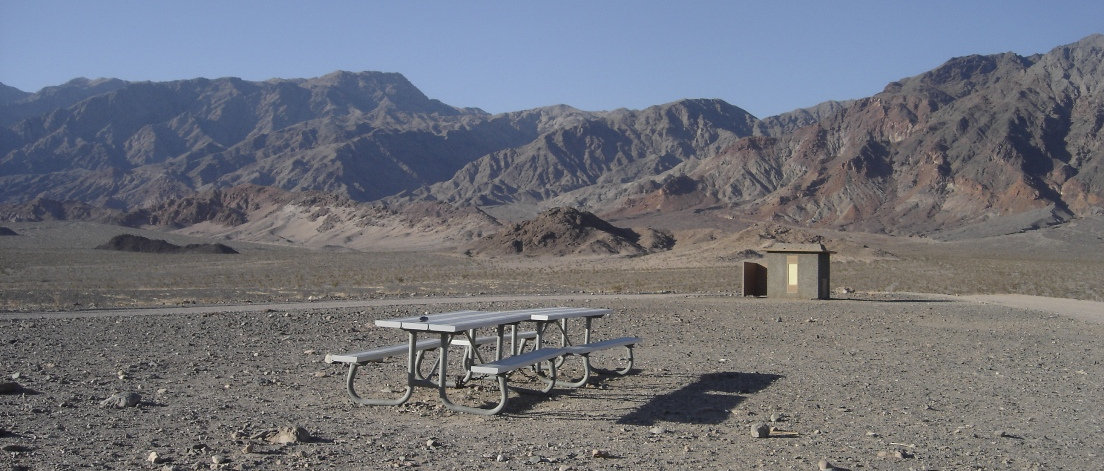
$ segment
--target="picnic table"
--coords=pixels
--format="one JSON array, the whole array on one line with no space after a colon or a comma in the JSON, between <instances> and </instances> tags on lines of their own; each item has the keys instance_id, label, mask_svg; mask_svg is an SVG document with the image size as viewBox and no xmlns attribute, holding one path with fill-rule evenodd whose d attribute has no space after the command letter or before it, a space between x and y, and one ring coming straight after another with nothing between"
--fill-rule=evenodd
<instances>
[{"instance_id":1,"label":"picnic table","mask_svg":"<svg viewBox=\"0 0 1104 471\"><path fill-rule=\"evenodd\" d=\"M349 369L346 378L347 392L354 401L366 405L400 405L409 400L415 387L436 388L443 404L451 410L486 415L498 414L505 407L508 397L508 376L519 369L528 368L537 373L546 383L541 392L548 392L556 385L557 368L571 355L582 359L582 378L563 384L570 387L580 387L587 382L593 369L590 363L590 353L620 346L626 348L628 365L612 372L622 375L627 374L633 366L633 346L641 340L636 337L624 337L591 342L593 320L607 315L611 310L598 308L554 307L504 311L477 311L469 310L376 320L377 327L401 329L407 333L407 343L360 352L326 356L327 363L348 363ZM406 358L406 387L398 398L365 398L355 390L354 379L360 366L405 354ZM474 377L493 377L498 385L498 401L493 407L474 407L455 403L448 396L449 386L461 387ZM448 352L452 346L465 346L462 364L464 370L457 380L450 383ZM428 378L434 374L423 374L420 368L424 353L430 350L437 350L435 381ZM583 319L582 343L573 342L568 324L569 319ZM480 353L479 347L494 342L494 357L490 362ZM546 346L549 331L559 336L559 346ZM535 323L535 330L522 332L518 327L523 323ZM480 337L477 332L493 328L493 335ZM524 351L524 345L532 339L533 344L531 351ZM509 338L509 349L504 348Z\"/></svg>"}]
</instances>

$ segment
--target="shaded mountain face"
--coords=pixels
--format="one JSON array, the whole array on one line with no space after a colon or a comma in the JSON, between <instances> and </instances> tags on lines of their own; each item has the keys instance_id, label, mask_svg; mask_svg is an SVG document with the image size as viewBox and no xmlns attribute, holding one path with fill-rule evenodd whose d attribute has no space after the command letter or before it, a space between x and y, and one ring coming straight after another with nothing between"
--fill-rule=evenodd
<instances>
[{"instance_id":1,"label":"shaded mountain face","mask_svg":"<svg viewBox=\"0 0 1104 471\"><path fill-rule=\"evenodd\" d=\"M62 85L47 87L36 93L29 93L0 84L0 126L7 126L26 118L46 114L57 109L66 108L92 96L110 92L125 87L127 82L117 79L100 79L90 80L86 78L76 78Z\"/></svg>"},{"instance_id":2,"label":"shaded mountain face","mask_svg":"<svg viewBox=\"0 0 1104 471\"><path fill-rule=\"evenodd\" d=\"M31 94L10 86L0 83L0 105L9 105L25 98Z\"/></svg>"},{"instance_id":3,"label":"shaded mountain face","mask_svg":"<svg viewBox=\"0 0 1104 471\"><path fill-rule=\"evenodd\" d=\"M752 135L757 119L743 110L719 100L684 100L639 111L622 110L592 114L544 133L528 144L492 153L466 165L449 180L431 186L419 194L443 201L476 203L480 205L541 202L581 188L586 193L595 193L603 188L654 176L668 170L685 161L712 155L743 137ZM601 199L572 203L596 206Z\"/></svg>"},{"instance_id":4,"label":"shaded mountain face","mask_svg":"<svg viewBox=\"0 0 1104 471\"><path fill-rule=\"evenodd\" d=\"M477 109L458 109L428 98L399 74L337 72L320 78L250 82L232 78L155 83L81 79L32 94L4 88L0 108L0 203L23 203L34 200L79 201L94 206L131 210L171 203L198 193L250 184L297 192L317 191L356 201L429 201L522 209L501 214L537 213L541 209L570 205L605 215L630 217L672 211L889 233L922 234L975 227L1012 232L1104 210L1104 173L1100 162L1104 116L1104 36L1095 35L1044 54L1027 57L1010 54L958 57L927 73L895 82L874 96L845 102L830 102L761 120L721 100L685 100L638 110L587 112L560 105L492 116Z\"/></svg>"},{"instance_id":5,"label":"shaded mountain face","mask_svg":"<svg viewBox=\"0 0 1104 471\"><path fill-rule=\"evenodd\" d=\"M520 143L517 129L501 130L518 123L490 119L482 111L456 109L426 97L399 74L339 72L315 79L251 82L230 78L213 80L199 79L165 83L73 82L59 88L73 93L48 89L0 107L0 115L21 118L0 130L0 201L17 202L37 197L81 201L117 207L142 206L187 195L200 190L252 183L294 190L322 190L369 200L443 179L471 160L496 149ZM49 102L55 94L71 97L46 113L29 113L30 104Z\"/></svg>"}]
</instances>

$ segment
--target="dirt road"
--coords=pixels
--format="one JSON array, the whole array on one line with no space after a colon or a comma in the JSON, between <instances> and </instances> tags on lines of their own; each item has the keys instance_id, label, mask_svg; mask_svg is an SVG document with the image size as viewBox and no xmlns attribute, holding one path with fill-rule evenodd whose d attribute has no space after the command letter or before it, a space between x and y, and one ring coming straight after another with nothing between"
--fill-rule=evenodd
<instances>
[{"instance_id":1,"label":"dirt road","mask_svg":"<svg viewBox=\"0 0 1104 471\"><path fill-rule=\"evenodd\" d=\"M122 309L98 309L71 311L52 311L0 313L0 319L65 319L111 317L129 317L151 315L197 315L219 313L250 313L272 311L298 311L397 306L503 302L517 302L582 301L606 299L611 300L634 300L663 299L683 297L698 297L698 295L664 293L662 294L618 294L614 295L594 294L562 295L532 295L392 298L349 300L328 300L309 302L231 304Z\"/></svg>"},{"instance_id":2,"label":"dirt road","mask_svg":"<svg viewBox=\"0 0 1104 471\"><path fill-rule=\"evenodd\" d=\"M39 319L48 318L67 319L122 316L127 317L149 315L197 315L217 313L241 313L275 311L293 311L397 306L530 301L543 303L549 301L626 300L668 299L683 297L702 297L698 295L663 293L659 294L622 294L532 295L392 298L351 300L327 300L311 302L271 303L256 303L233 305L179 306L150 308L0 313L0 319ZM950 296L922 293L908 293L912 295L969 301L1046 312L1094 323L1104 323L1104 302L1012 294Z\"/></svg>"},{"instance_id":3,"label":"dirt road","mask_svg":"<svg viewBox=\"0 0 1104 471\"><path fill-rule=\"evenodd\" d=\"M1104 323L1104 302L1100 302L1060 298L1011 294L1001 294L997 295L979 295L961 296L960 298L986 304L994 304L1009 307L1047 312L1089 322Z\"/></svg>"}]
</instances>

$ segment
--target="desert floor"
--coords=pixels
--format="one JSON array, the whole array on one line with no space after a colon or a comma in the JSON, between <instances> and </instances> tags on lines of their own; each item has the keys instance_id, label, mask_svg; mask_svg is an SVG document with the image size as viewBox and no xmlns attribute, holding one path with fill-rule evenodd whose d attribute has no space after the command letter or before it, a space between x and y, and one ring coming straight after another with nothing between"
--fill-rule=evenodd
<instances>
[{"instance_id":1,"label":"desert floor","mask_svg":"<svg viewBox=\"0 0 1104 471\"><path fill-rule=\"evenodd\" d=\"M1104 329L1098 254L1079 258L1072 244L1059 269L1037 277L1045 255L1013 254L999 248L1009 239L989 243L1003 258L959 244L921 252L922 243L891 247L899 259L834 263L833 284L858 290L827 301L785 301L739 297L735 270L720 263L648 268L643 261L520 263L469 259L457 254L351 253L247 245L234 259L101 253L87 244L118 229L82 225L80 236L61 223L15 227L22 234L43 235L1 241L0 384L0 465L15 469L368 469L381 468L462 469L816 469L820 459L848 469L1097 469L1104 454ZM430 389L421 389L402 407L358 407L344 393L344 368L323 362L325 355L403 342L402 333L373 326L374 319L460 309L504 309L560 305L607 307L615 312L596 324L598 337L640 335L634 374L622 377L599 376L585 389L557 389L548 395L513 395L504 414L489 418L447 411ZM399 359L365 368L363 390L393 395L402 379ZM268 441L276 430L298 425L311 436L283 445ZM113 393L140 394L138 405L119 409L99 407ZM474 404L489 396L486 385L479 382L455 395ZM750 428L759 422L775 427L769 438L752 438ZM1080 302L1001 295L1007 293L1083 298ZM598 366L617 363L619 351L594 356Z\"/></svg>"}]
</instances>

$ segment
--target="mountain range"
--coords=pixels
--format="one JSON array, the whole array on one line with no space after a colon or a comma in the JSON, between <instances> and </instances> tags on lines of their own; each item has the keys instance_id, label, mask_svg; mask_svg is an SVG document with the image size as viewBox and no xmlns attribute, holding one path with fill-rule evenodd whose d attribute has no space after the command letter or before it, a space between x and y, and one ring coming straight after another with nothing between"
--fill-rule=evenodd
<instances>
[{"instance_id":1,"label":"mountain range","mask_svg":"<svg viewBox=\"0 0 1104 471\"><path fill-rule=\"evenodd\" d=\"M327 194L351 203L372 202L388 207L429 201L461 208L477 206L495 214L532 214L551 207L573 206L614 218L628 219L673 213L893 234L940 234L972 228L1011 232L1104 212L1104 137L1104 35L1094 35L1043 54L1022 56L1010 53L952 58L934 70L890 83L879 94L844 102L832 102L761 119L719 99L688 99L638 110L584 111L562 105L498 114L451 106L427 97L399 73L337 72L313 79L274 79L258 83L230 78L151 82L78 79L31 94L0 84L0 203L19 208L52 201L140 214L146 222L172 219L149 212L220 194L267 187L300 194Z\"/></svg>"}]
</instances>

